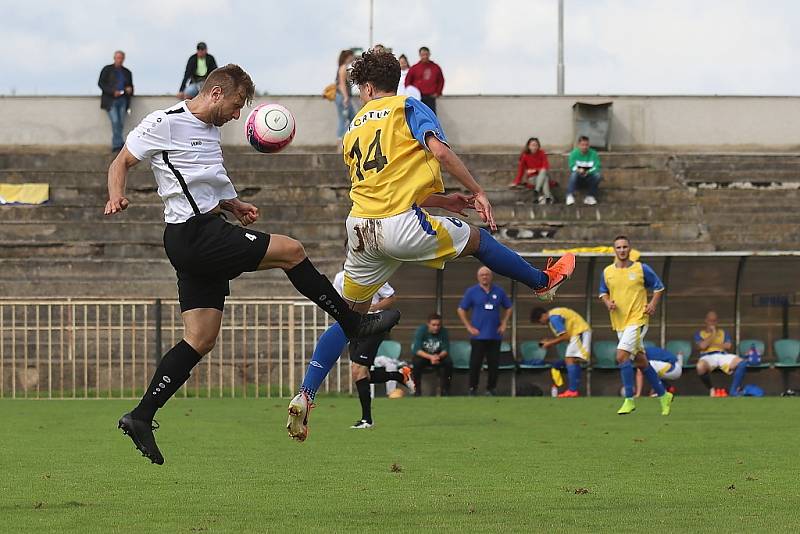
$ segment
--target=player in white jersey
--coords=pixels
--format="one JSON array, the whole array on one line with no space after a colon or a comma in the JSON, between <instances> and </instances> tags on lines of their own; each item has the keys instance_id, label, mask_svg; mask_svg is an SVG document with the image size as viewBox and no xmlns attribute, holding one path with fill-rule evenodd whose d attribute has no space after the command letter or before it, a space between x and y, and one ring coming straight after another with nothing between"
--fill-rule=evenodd
<instances>
[{"instance_id":1,"label":"player in white jersey","mask_svg":"<svg viewBox=\"0 0 800 534\"><path fill-rule=\"evenodd\" d=\"M153 416L189 377L192 369L213 347L220 331L225 297L229 294L229 282L244 272L277 268L283 269L296 289L332 316L343 328L348 338L363 338L385 331L397 322L400 313L392 310L366 315L353 312L325 277L318 272L307 257L302 244L292 238L242 228L260 219L257 206L239 200L223 163L219 128L231 120L238 119L244 105L252 101L255 86L248 74L237 65L227 65L212 71L198 97L150 114L129 134L125 145L108 170L109 199L105 208L105 216L118 214L130 206L124 192L128 171L142 160L149 159L165 209L164 248L177 274L179 298L184 326L184 338L164 355L139 405L120 419L118 425L132 440L139 451L154 463L162 464L164 459L153 437ZM222 210L230 212L243 226L226 223Z\"/></svg>"},{"instance_id":2,"label":"player in white jersey","mask_svg":"<svg viewBox=\"0 0 800 534\"><path fill-rule=\"evenodd\" d=\"M386 333L380 333L351 344L350 354L352 379L356 387L362 410L361 418L352 425L352 429L370 429L374 424L372 416L372 384L384 383L395 381L402 383L414 394L415 384L412 378L410 367L404 367L399 372L396 367L391 369L379 366L374 367L380 345L386 337ZM390 308L395 300L395 291L387 281L373 296L370 304L369 313L373 313ZM333 284L335 289L342 295L343 291L345 272L341 271L335 276Z\"/></svg>"}]
</instances>

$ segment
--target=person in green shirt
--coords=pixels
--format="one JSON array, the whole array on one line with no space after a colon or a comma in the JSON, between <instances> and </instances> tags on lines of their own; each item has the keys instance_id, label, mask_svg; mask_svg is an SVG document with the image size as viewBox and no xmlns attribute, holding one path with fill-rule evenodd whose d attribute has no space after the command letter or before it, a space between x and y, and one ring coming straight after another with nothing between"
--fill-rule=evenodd
<instances>
[{"instance_id":1,"label":"person in green shirt","mask_svg":"<svg viewBox=\"0 0 800 534\"><path fill-rule=\"evenodd\" d=\"M192 99L197 95L202 88L206 79L211 72L217 68L216 58L207 52L207 46L205 42L198 42L196 53L189 57L177 96L180 99Z\"/></svg>"},{"instance_id":2,"label":"person in green shirt","mask_svg":"<svg viewBox=\"0 0 800 534\"><path fill-rule=\"evenodd\" d=\"M600 159L598 153L590 147L590 139L586 136L580 136L578 140L578 146L570 152L568 162L570 173L567 190L566 204L571 205L575 203L574 193L577 188L584 187L588 190L583 203L589 205L597 205L598 188L602 180Z\"/></svg>"},{"instance_id":3,"label":"person in green shirt","mask_svg":"<svg viewBox=\"0 0 800 534\"><path fill-rule=\"evenodd\" d=\"M439 371L441 396L448 396L452 377L453 367L452 360L449 356L449 335L447 329L442 326L442 319L441 315L434 313L429 316L426 324L422 325L417 329L412 347L413 359L413 379L416 385L415 396L420 396L422 387L422 374L425 368L431 366Z\"/></svg>"}]
</instances>

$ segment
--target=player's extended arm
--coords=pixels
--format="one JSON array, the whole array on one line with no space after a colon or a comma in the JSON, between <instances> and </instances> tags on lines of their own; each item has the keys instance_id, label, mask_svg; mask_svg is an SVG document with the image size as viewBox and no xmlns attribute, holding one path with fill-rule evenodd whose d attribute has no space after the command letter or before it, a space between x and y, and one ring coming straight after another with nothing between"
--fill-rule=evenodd
<instances>
[{"instance_id":1,"label":"player's extended arm","mask_svg":"<svg viewBox=\"0 0 800 534\"><path fill-rule=\"evenodd\" d=\"M251 224L259 219L259 211L257 207L249 203L243 202L237 198L228 200L224 200L219 203L219 207L232 213L240 222L244 226Z\"/></svg>"},{"instance_id":2,"label":"player's extended arm","mask_svg":"<svg viewBox=\"0 0 800 534\"><path fill-rule=\"evenodd\" d=\"M124 210L129 206L129 202L125 195L126 182L129 169L139 163L139 160L135 157L124 146L109 167L108 174L108 185L109 199L106 204L104 212L105 215L112 215Z\"/></svg>"},{"instance_id":3,"label":"player's extended arm","mask_svg":"<svg viewBox=\"0 0 800 534\"><path fill-rule=\"evenodd\" d=\"M569 333L565 332L552 339L546 339L542 340L541 345L544 348L548 348L555 345L560 344L558 343L569 341L570 337Z\"/></svg>"},{"instance_id":4,"label":"player's extended arm","mask_svg":"<svg viewBox=\"0 0 800 534\"><path fill-rule=\"evenodd\" d=\"M426 139L427 147L449 174L456 178L460 184L473 194L475 207L481 218L493 231L497 229L493 216L491 205L485 192L473 177L470 172L458 156L452 151L448 145L442 142L431 133Z\"/></svg>"},{"instance_id":5,"label":"player's extended arm","mask_svg":"<svg viewBox=\"0 0 800 534\"><path fill-rule=\"evenodd\" d=\"M461 193L441 194L436 193L429 196L426 200L421 203L421 207L430 207L441 208L462 216L469 217L464 211L466 209L475 209L474 200L474 196L468 196Z\"/></svg>"}]
</instances>

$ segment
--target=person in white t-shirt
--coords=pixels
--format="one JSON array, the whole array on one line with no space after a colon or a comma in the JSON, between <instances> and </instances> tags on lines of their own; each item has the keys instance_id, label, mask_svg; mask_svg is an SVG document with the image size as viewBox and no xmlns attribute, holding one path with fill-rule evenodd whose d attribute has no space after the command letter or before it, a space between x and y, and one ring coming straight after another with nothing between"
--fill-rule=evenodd
<instances>
[{"instance_id":1,"label":"person in white t-shirt","mask_svg":"<svg viewBox=\"0 0 800 534\"><path fill-rule=\"evenodd\" d=\"M356 429L368 429L374 425L371 409L372 400L371 389L372 384L394 381L400 382L408 388L410 392L414 394L415 386L410 367L404 367L399 371L395 368L391 369L380 366L373 367L377 358L377 353L381 343L386 337L386 333L380 333L350 344L351 375L356 387L362 410L362 417L349 428ZM372 298L369 313L374 313L388 309L394 304L396 298L394 288L386 281ZM341 295L343 291L345 272L341 271L335 276L333 286Z\"/></svg>"},{"instance_id":2,"label":"person in white t-shirt","mask_svg":"<svg viewBox=\"0 0 800 534\"><path fill-rule=\"evenodd\" d=\"M105 216L117 215L129 207L125 186L129 169L148 158L165 208L164 246L168 257L176 271L184 331L183 339L165 354L139 404L120 419L118 425L144 456L157 464L165 462L153 436L153 416L189 377L192 369L213 347L220 331L225 298L229 293L229 282L244 272L277 268L283 269L296 289L337 320L347 338L361 339L387 330L399 320L399 313L392 310L366 315L353 312L326 278L319 273L307 257L301 243L289 237L243 228L259 220L260 212L256 206L240 200L224 166L219 127L239 117L243 106L252 101L255 89L251 78L240 66L230 64L211 72L199 94L195 98L149 114L128 136L125 145L109 167L108 176L109 199L105 208ZM243 226L227 223L222 210L230 212Z\"/></svg>"}]
</instances>

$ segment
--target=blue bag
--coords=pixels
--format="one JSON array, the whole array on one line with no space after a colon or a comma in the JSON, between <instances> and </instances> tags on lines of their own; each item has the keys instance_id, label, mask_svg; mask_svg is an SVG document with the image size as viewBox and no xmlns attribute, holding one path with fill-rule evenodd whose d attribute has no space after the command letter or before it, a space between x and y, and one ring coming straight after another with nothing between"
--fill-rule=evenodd
<instances>
[{"instance_id":1,"label":"blue bag","mask_svg":"<svg viewBox=\"0 0 800 534\"><path fill-rule=\"evenodd\" d=\"M741 394L742 396L759 397L763 397L764 393L763 389L755 385L745 385L743 389Z\"/></svg>"}]
</instances>

